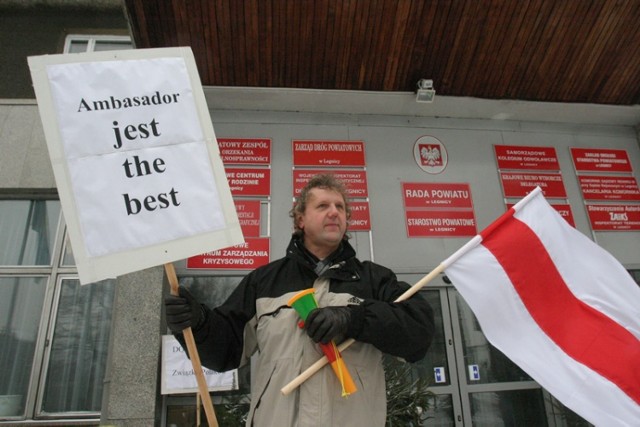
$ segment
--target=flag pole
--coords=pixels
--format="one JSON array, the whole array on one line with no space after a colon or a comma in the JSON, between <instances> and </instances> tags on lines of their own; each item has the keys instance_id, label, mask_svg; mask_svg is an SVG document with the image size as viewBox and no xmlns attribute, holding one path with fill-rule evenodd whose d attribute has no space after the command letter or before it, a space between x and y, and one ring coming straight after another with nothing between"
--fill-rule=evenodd
<instances>
[{"instance_id":1,"label":"flag pole","mask_svg":"<svg viewBox=\"0 0 640 427\"><path fill-rule=\"evenodd\" d=\"M324 356L317 361L284 387L280 390L283 395L287 395L316 373L319 370L328 363L328 358ZM446 268L446 264L442 263L407 290L393 302L401 302L411 297ZM356 341L352 338L349 338L339 345L338 348L339 352L343 351Z\"/></svg>"},{"instance_id":2,"label":"flag pole","mask_svg":"<svg viewBox=\"0 0 640 427\"><path fill-rule=\"evenodd\" d=\"M495 220L480 233L475 236L464 245L406 291L399 297L394 302L404 301L413 295L467 252L481 243L483 239L498 226L520 209L534 197L542 191L540 187L537 187L528 194L502 215ZM287 395L316 373L319 370L328 363L328 358L324 356L309 367L280 390L283 395ZM342 352L356 341L352 338L346 340L338 346L338 350Z\"/></svg>"},{"instance_id":3,"label":"flag pole","mask_svg":"<svg viewBox=\"0 0 640 427\"><path fill-rule=\"evenodd\" d=\"M218 427L218 423L215 414L203 371L200 359L191 327L182 330L187 346L188 353L190 357L198 385L198 392L204 407L208 423L210 427ZM179 295L178 289L179 285L175 269L172 263L166 263L164 266L170 285L172 295Z\"/></svg>"}]
</instances>

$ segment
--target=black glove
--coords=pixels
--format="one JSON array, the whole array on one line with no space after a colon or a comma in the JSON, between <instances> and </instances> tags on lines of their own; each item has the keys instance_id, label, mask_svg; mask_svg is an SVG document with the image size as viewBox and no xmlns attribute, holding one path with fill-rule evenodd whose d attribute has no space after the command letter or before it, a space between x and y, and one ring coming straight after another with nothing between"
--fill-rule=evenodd
<instances>
[{"instance_id":1,"label":"black glove","mask_svg":"<svg viewBox=\"0 0 640 427\"><path fill-rule=\"evenodd\" d=\"M345 306L331 306L322 308L315 309L309 313L305 322L305 328L307 333L314 342L318 343L326 344L340 335L346 334L351 320L351 312L349 308Z\"/></svg>"},{"instance_id":2,"label":"black glove","mask_svg":"<svg viewBox=\"0 0 640 427\"><path fill-rule=\"evenodd\" d=\"M172 333L176 334L180 333L186 328L191 327L194 331L199 329L204 324L206 317L206 313L203 306L198 302L194 298L184 286L179 286L179 296L171 295L166 296L164 301L166 312L166 316L167 324Z\"/></svg>"}]
</instances>

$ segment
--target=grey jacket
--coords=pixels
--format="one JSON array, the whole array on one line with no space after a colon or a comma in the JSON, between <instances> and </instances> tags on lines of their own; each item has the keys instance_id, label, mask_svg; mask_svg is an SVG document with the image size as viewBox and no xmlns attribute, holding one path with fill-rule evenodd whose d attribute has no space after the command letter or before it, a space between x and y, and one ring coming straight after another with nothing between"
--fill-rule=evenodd
<instances>
[{"instance_id":1,"label":"grey jacket","mask_svg":"<svg viewBox=\"0 0 640 427\"><path fill-rule=\"evenodd\" d=\"M217 371L225 371L247 363L252 355L256 355L252 371L252 398L247 426L308 427L383 426L386 418L386 392L382 356L383 352L414 362L424 357L433 337L434 325L433 312L427 301L417 295L401 303L392 302L410 286L398 280L389 269L374 263L357 261L353 248L345 240L339 250L330 257L331 266L318 276L314 270L317 260L304 249L301 241L294 237L289 245L286 257L259 268L247 275L225 303L213 310L206 309L207 322L194 333L202 364ZM341 354L359 391L347 397L342 397L340 383L330 367L326 366L286 397L281 393L281 389L322 356L321 350L297 324L300 319L295 311L287 306L288 299L300 291L314 286L319 306L350 306L352 321L346 336L357 340Z\"/></svg>"}]
</instances>

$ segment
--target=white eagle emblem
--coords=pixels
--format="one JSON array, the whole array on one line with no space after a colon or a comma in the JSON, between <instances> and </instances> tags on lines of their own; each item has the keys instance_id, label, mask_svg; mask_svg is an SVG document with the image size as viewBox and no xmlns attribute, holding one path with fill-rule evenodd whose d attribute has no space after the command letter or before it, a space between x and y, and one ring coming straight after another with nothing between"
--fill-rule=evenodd
<instances>
[{"instance_id":1,"label":"white eagle emblem","mask_svg":"<svg viewBox=\"0 0 640 427\"><path fill-rule=\"evenodd\" d=\"M440 163L439 161L441 156L440 150L436 147L432 146L425 146L420 150L420 155L423 160L423 164L429 165L430 166L434 166Z\"/></svg>"}]
</instances>

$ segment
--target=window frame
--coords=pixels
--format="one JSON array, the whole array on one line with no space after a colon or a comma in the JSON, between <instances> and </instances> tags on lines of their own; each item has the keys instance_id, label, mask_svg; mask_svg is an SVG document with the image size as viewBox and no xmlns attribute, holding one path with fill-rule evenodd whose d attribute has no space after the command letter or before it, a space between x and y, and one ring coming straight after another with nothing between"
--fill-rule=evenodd
<instances>
[{"instance_id":1,"label":"window frame","mask_svg":"<svg viewBox=\"0 0 640 427\"><path fill-rule=\"evenodd\" d=\"M38 391L41 384L43 362L48 344L47 337L50 317L53 310L53 301L55 290L52 280L58 275L60 259L65 228L62 210L60 210L54 235L54 243L49 265L0 265L0 277L18 277L22 278L45 277L46 281L42 309L35 342L34 354L29 378L24 410L24 420L35 420L37 409L35 405ZM50 197L39 197L35 194L23 197L2 197L3 200L23 201L54 200ZM23 419L23 415L7 418L13 421ZM66 269L76 271L75 267ZM4 418L0 423L5 423Z\"/></svg>"},{"instance_id":2,"label":"window frame","mask_svg":"<svg viewBox=\"0 0 640 427\"><path fill-rule=\"evenodd\" d=\"M70 34L66 36L63 51L64 55L70 53L70 49L73 42L87 42L87 48L84 52L94 52L96 43L105 42L122 43L127 42L131 43L131 49L135 48L129 35L115 35L93 34Z\"/></svg>"}]
</instances>

